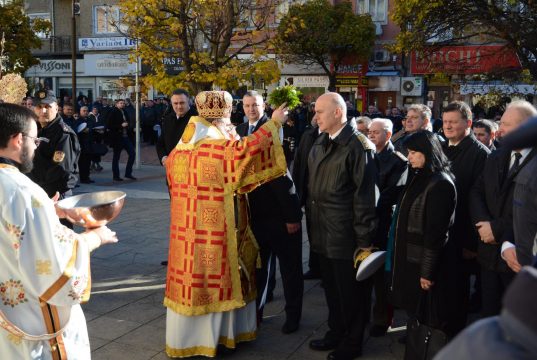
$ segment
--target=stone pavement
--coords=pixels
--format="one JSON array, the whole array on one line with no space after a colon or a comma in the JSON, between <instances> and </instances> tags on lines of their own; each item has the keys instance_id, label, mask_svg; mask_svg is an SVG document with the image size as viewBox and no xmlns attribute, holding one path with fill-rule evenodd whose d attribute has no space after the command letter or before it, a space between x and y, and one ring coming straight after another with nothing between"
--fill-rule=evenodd
<instances>
[{"instance_id":1,"label":"stone pavement","mask_svg":"<svg viewBox=\"0 0 537 360\"><path fill-rule=\"evenodd\" d=\"M89 185L83 184L76 189L76 193L118 189L128 193L124 208L118 218L109 227L118 233L119 244L103 246L93 253L91 261L92 273L92 292L90 301L83 306L87 321L93 360L107 359L122 360L168 359L165 352L165 308L162 304L167 269L159 264L167 258L169 215L169 202L165 182L165 173L161 166L144 165L133 173L139 181L112 182L111 164L103 161L104 171L90 174L97 183ZM327 329L327 312L323 291L319 281L305 281L303 315L300 330L293 334L284 335L279 331L285 319L282 287L279 275L273 301L266 306L264 320L258 331L258 339L249 343L239 344L236 351L223 357L230 359L267 359L320 360L326 358L327 352L314 352L307 347L311 339L322 337ZM366 338L363 359L402 359L404 347L395 341L402 333L395 331L382 338ZM152 147L147 146L141 150L146 153L144 158L151 158ZM307 239L304 235L303 253L306 258L308 252Z\"/></svg>"}]
</instances>

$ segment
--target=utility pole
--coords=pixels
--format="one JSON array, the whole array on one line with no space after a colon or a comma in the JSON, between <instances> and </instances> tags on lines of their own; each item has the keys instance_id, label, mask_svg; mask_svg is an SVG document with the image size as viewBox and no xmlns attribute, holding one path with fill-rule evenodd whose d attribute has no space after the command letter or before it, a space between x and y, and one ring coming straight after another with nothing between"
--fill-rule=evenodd
<instances>
[{"instance_id":1,"label":"utility pole","mask_svg":"<svg viewBox=\"0 0 537 360\"><path fill-rule=\"evenodd\" d=\"M136 145L135 168L140 170L141 164L141 150L140 127L140 90L139 81L140 59L138 53L138 43L139 39L137 37L135 47L136 56L135 85L135 106L136 128Z\"/></svg>"},{"instance_id":2,"label":"utility pole","mask_svg":"<svg viewBox=\"0 0 537 360\"><path fill-rule=\"evenodd\" d=\"M72 21L71 48L72 62L71 66L72 72L72 96L73 106L75 106L76 100L76 49L77 45L76 26L76 14L75 7L80 5L73 0L72 1Z\"/></svg>"}]
</instances>

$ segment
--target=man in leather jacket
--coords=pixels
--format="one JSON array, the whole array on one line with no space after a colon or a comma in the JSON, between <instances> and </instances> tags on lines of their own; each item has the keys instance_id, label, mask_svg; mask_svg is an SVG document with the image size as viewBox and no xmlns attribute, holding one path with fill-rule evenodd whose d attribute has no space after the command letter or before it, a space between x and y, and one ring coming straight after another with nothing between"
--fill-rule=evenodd
<instances>
[{"instance_id":1,"label":"man in leather jacket","mask_svg":"<svg viewBox=\"0 0 537 360\"><path fill-rule=\"evenodd\" d=\"M374 161L374 145L364 136L347 123L345 101L338 93L327 93L318 98L315 105L316 119L322 134L313 145L308 159L309 179L306 212L311 221L312 249L319 254L322 279L329 311L328 331L322 339L310 341L310 348L321 351L335 349L326 358L333 360L352 359L361 355L364 330L370 309L368 300L371 290L370 279L359 283L355 279L354 258L353 254L360 249L366 249L371 246L376 229L376 167Z\"/></svg>"}]
</instances>

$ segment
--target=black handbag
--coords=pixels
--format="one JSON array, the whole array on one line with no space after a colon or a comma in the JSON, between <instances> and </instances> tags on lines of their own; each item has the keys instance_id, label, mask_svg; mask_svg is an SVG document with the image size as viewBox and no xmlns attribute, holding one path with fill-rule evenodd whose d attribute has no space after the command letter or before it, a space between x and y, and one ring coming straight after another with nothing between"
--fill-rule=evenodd
<instances>
[{"instance_id":1,"label":"black handbag","mask_svg":"<svg viewBox=\"0 0 537 360\"><path fill-rule=\"evenodd\" d=\"M418 310L415 315L410 318L407 323L407 329L406 346L404 360L426 360L433 359L436 354L447 344L449 340L447 334L443 331L432 326L430 321L433 316L432 301L432 294L429 292L422 291L418 305Z\"/></svg>"}]
</instances>

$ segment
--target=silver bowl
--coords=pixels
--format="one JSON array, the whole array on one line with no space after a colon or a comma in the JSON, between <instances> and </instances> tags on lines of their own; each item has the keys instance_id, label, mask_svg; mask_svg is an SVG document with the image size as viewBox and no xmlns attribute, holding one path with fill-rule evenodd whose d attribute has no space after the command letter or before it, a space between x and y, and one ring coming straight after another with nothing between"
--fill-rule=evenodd
<instances>
[{"instance_id":1,"label":"silver bowl","mask_svg":"<svg viewBox=\"0 0 537 360\"><path fill-rule=\"evenodd\" d=\"M64 213L69 221L76 225L88 228L94 228L106 225L118 216L122 209L126 195L126 193L119 191L104 191L98 192L83 194L63 199L56 204Z\"/></svg>"}]
</instances>

